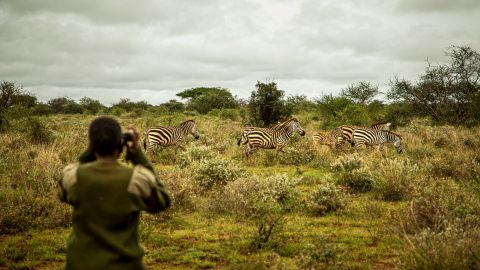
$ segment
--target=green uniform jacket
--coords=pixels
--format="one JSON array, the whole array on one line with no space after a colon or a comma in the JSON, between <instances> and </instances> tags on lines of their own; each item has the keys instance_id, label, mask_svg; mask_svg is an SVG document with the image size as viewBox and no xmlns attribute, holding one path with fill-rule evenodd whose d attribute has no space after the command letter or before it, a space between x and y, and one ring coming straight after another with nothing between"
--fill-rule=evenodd
<instances>
[{"instance_id":1,"label":"green uniform jacket","mask_svg":"<svg viewBox=\"0 0 480 270\"><path fill-rule=\"evenodd\" d=\"M129 154L129 158L135 166L130 168L121 164L115 160L110 161L96 160L93 154L87 150L80 158L80 162L68 165L63 171L63 178L60 183L60 191L59 196L61 200L73 206L73 230L68 243L66 269L145 269L142 260L144 251L138 244L138 227L140 211L144 210L151 213L158 212L170 207L170 197L155 174L149 161L141 150Z\"/></svg>"}]
</instances>

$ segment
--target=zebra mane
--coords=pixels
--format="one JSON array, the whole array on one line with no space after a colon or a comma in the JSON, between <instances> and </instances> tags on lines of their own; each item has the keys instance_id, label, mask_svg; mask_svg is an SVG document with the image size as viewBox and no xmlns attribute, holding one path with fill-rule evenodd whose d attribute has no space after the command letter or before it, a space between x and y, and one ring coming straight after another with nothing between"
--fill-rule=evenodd
<instances>
[{"instance_id":1,"label":"zebra mane","mask_svg":"<svg viewBox=\"0 0 480 270\"><path fill-rule=\"evenodd\" d=\"M282 123L277 124L276 128L278 129L282 129L287 126L292 122L297 122L299 121L295 118L290 118L290 119L285 121Z\"/></svg>"},{"instance_id":2,"label":"zebra mane","mask_svg":"<svg viewBox=\"0 0 480 270\"><path fill-rule=\"evenodd\" d=\"M179 124L179 126L183 126L191 122L195 123L196 122L192 119L185 121Z\"/></svg>"},{"instance_id":3,"label":"zebra mane","mask_svg":"<svg viewBox=\"0 0 480 270\"><path fill-rule=\"evenodd\" d=\"M369 126L373 127L371 126L383 125L387 125L387 123L389 127L391 124L390 122L378 122L376 123L375 123Z\"/></svg>"}]
</instances>

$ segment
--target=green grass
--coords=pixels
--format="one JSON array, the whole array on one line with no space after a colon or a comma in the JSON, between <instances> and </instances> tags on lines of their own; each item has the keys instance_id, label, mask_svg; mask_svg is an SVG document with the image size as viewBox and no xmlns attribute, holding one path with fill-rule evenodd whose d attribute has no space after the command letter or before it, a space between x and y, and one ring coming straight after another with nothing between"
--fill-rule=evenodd
<instances>
[{"instance_id":1,"label":"green grass","mask_svg":"<svg viewBox=\"0 0 480 270\"><path fill-rule=\"evenodd\" d=\"M338 254L335 259L345 267L363 269L393 267L397 261L397 251L401 246L401 242L397 235L384 229L391 221L382 214L374 220L364 213L366 205L371 204L373 200L369 194L353 198L344 210L321 217L314 217L303 213L295 212L286 215L283 233L274 239L269 249L262 251L251 250L250 243L256 229L251 224L228 217L213 216L201 211L186 213L176 212L169 216L165 222L157 224L146 223L142 228L142 243L146 250L145 262L153 269L190 269L225 268L246 262L257 253L277 254L282 262L294 266L298 257L306 245L318 243L320 238L326 238ZM14 269L30 269L40 267L56 267L65 260L65 247L70 229L56 229L54 230L35 230L13 235L3 236L0 243L0 265ZM250 172L262 175L268 175L275 171L298 177L297 168L293 166L266 167L249 167ZM329 175L307 168L301 168L304 177L315 179ZM402 203L373 202L385 211L397 211ZM299 189L303 192L309 192L312 179L305 183L300 183ZM162 171L169 167L162 166Z\"/></svg>"},{"instance_id":2,"label":"green grass","mask_svg":"<svg viewBox=\"0 0 480 270\"><path fill-rule=\"evenodd\" d=\"M466 194L466 189L478 191L478 183L480 168L480 159L475 148L463 143L467 139L477 145L478 129L455 129L450 148L438 148L432 138L433 127L413 124L398 131L405 140L405 153L399 156L391 149L384 155L366 150L357 153L362 159L362 172L375 174L382 171L391 183L398 183L398 172L405 160L405 171L411 171L413 164L418 164L420 170L405 178L407 196L402 201L386 202L374 191L359 193L338 184L338 173L329 165L343 156L351 156L350 150L333 154L326 148L314 149L306 137L286 145L306 157L315 149L314 159L300 165L288 165L297 163L288 150L285 158L277 159L272 151L260 150L249 160L244 159L235 139L242 126L239 122L225 121L209 116L196 116L201 138L198 142L189 137L187 147L205 146L216 158L227 159L245 168L249 175L257 175L261 179L282 173L296 180L295 190L300 194L295 201L296 208L284 215L281 228L261 249L252 244L258 229L251 220L224 212L215 212L209 208L214 197L211 192L198 193L192 178L193 167L180 168L175 165L179 158L173 149L159 150L153 158L155 168L170 191L179 194L177 204L166 212L155 216L143 215L140 230L140 240L146 251L145 262L152 269L296 269L303 263L327 268L354 269L394 269L402 266L402 253L408 249L398 224L405 219L404 210L420 187L435 187L440 178L452 174L455 181L462 184L456 191L459 195ZM61 168L76 159L85 146L88 123L94 116L59 116L42 119L52 131L52 142L48 144L33 144L19 132L0 133L3 146L0 151L0 202L2 231L10 234L0 235L0 269L62 269L65 259L66 244L70 230L70 211L55 198L56 182L61 175ZM333 183L346 194L346 206L323 216L315 216L305 210L306 199L325 182ZM120 117L121 126L132 124L142 130L149 126L168 122L168 117L163 116L146 118ZM309 134L320 126L318 122L312 122L305 127ZM179 115L171 121L175 123L192 117ZM15 230L3 230L8 225ZM452 154L452 149L460 149Z\"/></svg>"}]
</instances>

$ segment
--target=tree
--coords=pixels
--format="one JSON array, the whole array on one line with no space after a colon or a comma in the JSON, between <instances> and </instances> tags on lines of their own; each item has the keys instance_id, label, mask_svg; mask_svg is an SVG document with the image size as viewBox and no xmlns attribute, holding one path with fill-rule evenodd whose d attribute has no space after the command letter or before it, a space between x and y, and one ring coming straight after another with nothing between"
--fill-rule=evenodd
<instances>
[{"instance_id":1,"label":"tree","mask_svg":"<svg viewBox=\"0 0 480 270\"><path fill-rule=\"evenodd\" d=\"M80 107L81 106L83 109L84 110L94 114L98 113L101 109L105 108L105 106L99 101L88 97L84 97L79 100Z\"/></svg>"},{"instance_id":2,"label":"tree","mask_svg":"<svg viewBox=\"0 0 480 270\"><path fill-rule=\"evenodd\" d=\"M83 112L83 108L77 103L73 100L69 98L65 97L58 97L60 98L55 98L48 101L47 103L53 111L54 113L75 114L79 114Z\"/></svg>"},{"instance_id":3,"label":"tree","mask_svg":"<svg viewBox=\"0 0 480 270\"><path fill-rule=\"evenodd\" d=\"M0 111L3 111L14 105L15 97L24 94L22 86L19 86L12 82L3 81L0 85Z\"/></svg>"},{"instance_id":4,"label":"tree","mask_svg":"<svg viewBox=\"0 0 480 270\"><path fill-rule=\"evenodd\" d=\"M171 112L180 112L184 111L185 107L185 105L181 102L178 101L174 99L172 99L165 103L159 105L160 108L164 108L166 111Z\"/></svg>"},{"instance_id":5,"label":"tree","mask_svg":"<svg viewBox=\"0 0 480 270\"><path fill-rule=\"evenodd\" d=\"M386 97L397 102L405 102L411 105L417 114L425 116L430 116L436 123L468 124L478 123L478 115L476 103L479 99L480 91L480 54L469 47L464 46L460 47L456 46L451 46L446 51L446 55L450 58L448 64L438 65L433 65L428 62L425 73L420 76L418 82L414 84L407 80L396 77L392 80L390 89Z\"/></svg>"},{"instance_id":6,"label":"tree","mask_svg":"<svg viewBox=\"0 0 480 270\"><path fill-rule=\"evenodd\" d=\"M356 84L352 84L346 88L341 91L341 96L345 97L351 100L353 103L366 105L372 101L375 96L379 94L378 86L374 86L369 83L371 82L362 81Z\"/></svg>"},{"instance_id":7,"label":"tree","mask_svg":"<svg viewBox=\"0 0 480 270\"><path fill-rule=\"evenodd\" d=\"M190 110L194 110L204 115L214 109L225 109L238 108L239 105L235 98L228 89L213 87L211 88L203 87L184 90L176 95L183 99L187 99L187 108Z\"/></svg>"},{"instance_id":8,"label":"tree","mask_svg":"<svg viewBox=\"0 0 480 270\"><path fill-rule=\"evenodd\" d=\"M270 126L270 125L286 119L291 116L292 111L292 107L287 105L284 99L284 91L277 89L277 85L275 82L263 83L257 81L256 90L252 91L249 103L249 108L252 124L263 126Z\"/></svg>"}]
</instances>

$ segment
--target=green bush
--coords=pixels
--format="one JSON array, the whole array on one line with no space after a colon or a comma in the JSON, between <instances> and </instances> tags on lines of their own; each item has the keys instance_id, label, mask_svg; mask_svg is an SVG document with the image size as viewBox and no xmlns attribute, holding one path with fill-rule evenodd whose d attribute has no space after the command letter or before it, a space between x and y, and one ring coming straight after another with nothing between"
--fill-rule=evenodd
<instances>
[{"instance_id":1,"label":"green bush","mask_svg":"<svg viewBox=\"0 0 480 270\"><path fill-rule=\"evenodd\" d=\"M406 236L408 238L407 242L406 249L400 258L401 269L450 269L454 270L469 269L480 269L480 230L477 228L469 230L465 230L456 226L452 226L445 229L445 231L440 233L434 231L426 230L412 237Z\"/></svg>"},{"instance_id":2,"label":"green bush","mask_svg":"<svg viewBox=\"0 0 480 270\"><path fill-rule=\"evenodd\" d=\"M356 154L341 156L334 162L331 165L332 170L337 173L336 175L337 183L344 186L348 187L351 191L356 192L366 192L371 190L376 184L376 180L369 171L369 170L364 167L364 160L359 155L355 153Z\"/></svg>"},{"instance_id":3,"label":"green bush","mask_svg":"<svg viewBox=\"0 0 480 270\"><path fill-rule=\"evenodd\" d=\"M246 173L245 169L237 164L237 162L217 158L213 158L200 161L193 169L193 178L195 182L201 190L206 191L220 187L225 186L229 182L233 181L245 175Z\"/></svg>"},{"instance_id":4,"label":"green bush","mask_svg":"<svg viewBox=\"0 0 480 270\"><path fill-rule=\"evenodd\" d=\"M340 251L338 247L330 242L328 238L323 237L319 238L318 242L314 244L307 244L303 249L300 255L298 260L297 265L300 269L342 269L337 261Z\"/></svg>"},{"instance_id":5,"label":"green bush","mask_svg":"<svg viewBox=\"0 0 480 270\"><path fill-rule=\"evenodd\" d=\"M452 224L460 222L466 228L480 226L480 202L477 196L470 190L462 186L451 179L446 178L442 179L434 178L424 178L417 182L415 191L408 207L405 211L404 218L404 223L406 231L410 233L415 233L427 229L435 232L439 232L444 230Z\"/></svg>"},{"instance_id":6,"label":"green bush","mask_svg":"<svg viewBox=\"0 0 480 270\"><path fill-rule=\"evenodd\" d=\"M377 169L378 176L377 179L377 183L375 187L375 192L377 196L386 201L398 201L406 199L410 196L412 189L419 171L418 166L412 164L407 160L404 161L400 160L388 159L379 163Z\"/></svg>"},{"instance_id":7,"label":"green bush","mask_svg":"<svg viewBox=\"0 0 480 270\"><path fill-rule=\"evenodd\" d=\"M53 138L53 135L51 131L37 118L28 118L28 136L31 142L35 144L47 144L51 142Z\"/></svg>"},{"instance_id":8,"label":"green bush","mask_svg":"<svg viewBox=\"0 0 480 270\"><path fill-rule=\"evenodd\" d=\"M53 228L70 224L71 216L69 207L48 196L41 196L35 191L26 189L22 190L6 189L0 189L0 207L2 210L0 217L0 234L9 234L27 231L33 228L40 229L44 229Z\"/></svg>"},{"instance_id":9,"label":"green bush","mask_svg":"<svg viewBox=\"0 0 480 270\"><path fill-rule=\"evenodd\" d=\"M234 215L239 219L245 219L254 224L257 229L252 239L251 243L253 248L261 248L267 246L271 237L281 233L284 220L285 213L292 210L295 202L298 197L298 192L294 187L297 182L284 175L273 175L269 177L262 178L255 176L238 179L238 180L228 183L222 191L217 193L210 202L210 212L222 214L229 213Z\"/></svg>"},{"instance_id":10,"label":"green bush","mask_svg":"<svg viewBox=\"0 0 480 270\"><path fill-rule=\"evenodd\" d=\"M329 212L344 208L346 204L346 196L341 189L337 188L333 183L327 182L318 187L308 198L306 204L308 211L316 215L323 215Z\"/></svg>"},{"instance_id":11,"label":"green bush","mask_svg":"<svg viewBox=\"0 0 480 270\"><path fill-rule=\"evenodd\" d=\"M181 153L178 159L177 166L182 169L190 166L196 162L198 163L198 162L211 159L215 157L215 153L212 151L210 147L203 145L194 145L194 146L187 148L187 150L186 151Z\"/></svg>"}]
</instances>

